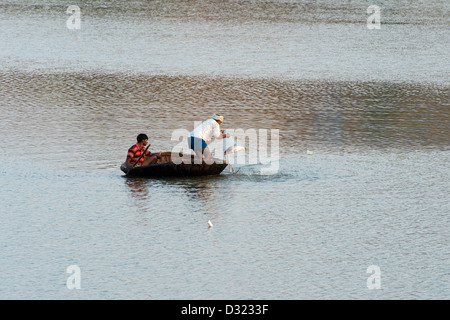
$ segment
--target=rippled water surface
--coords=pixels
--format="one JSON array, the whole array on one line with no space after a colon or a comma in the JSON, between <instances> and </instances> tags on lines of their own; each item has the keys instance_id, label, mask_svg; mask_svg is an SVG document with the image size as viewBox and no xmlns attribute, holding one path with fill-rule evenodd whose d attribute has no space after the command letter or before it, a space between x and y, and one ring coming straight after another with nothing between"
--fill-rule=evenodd
<instances>
[{"instance_id":1,"label":"rippled water surface","mask_svg":"<svg viewBox=\"0 0 450 320\"><path fill-rule=\"evenodd\" d=\"M369 1L127 1L80 1L81 30L68 30L66 8L75 2L62 1L0 1L0 159L3 165L0 171L0 298L17 299L449 299L449 187L450 135L448 8L447 1L405 1L381 3L381 30L367 29ZM246 164L238 163L217 176L189 178L125 178L119 168L139 132L149 134L152 152L169 151L184 141L175 133L192 131L196 121L203 121L216 112L225 116L224 129L268 134L269 156L277 139L269 134L279 132L279 151L269 164L261 162L261 148L247 139ZM68 290L66 268L72 264L81 267L81 290ZM367 267L374 265L380 268L381 290L369 290Z\"/></svg>"}]
</instances>

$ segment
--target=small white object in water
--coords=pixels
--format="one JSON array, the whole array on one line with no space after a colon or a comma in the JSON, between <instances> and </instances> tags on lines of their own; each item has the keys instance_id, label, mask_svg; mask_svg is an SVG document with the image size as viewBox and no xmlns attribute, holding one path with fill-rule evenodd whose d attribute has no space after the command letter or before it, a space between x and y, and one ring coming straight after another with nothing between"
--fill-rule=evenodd
<instances>
[{"instance_id":1,"label":"small white object in water","mask_svg":"<svg viewBox=\"0 0 450 320\"><path fill-rule=\"evenodd\" d=\"M209 228L212 228L213 226L213 225L209 219L208 222Z\"/></svg>"},{"instance_id":2,"label":"small white object in water","mask_svg":"<svg viewBox=\"0 0 450 320\"><path fill-rule=\"evenodd\" d=\"M244 150L245 151L246 151L245 147L241 146L235 144L235 145L230 147L225 150L224 155L226 155L234 153L238 151Z\"/></svg>"},{"instance_id":3,"label":"small white object in water","mask_svg":"<svg viewBox=\"0 0 450 320\"><path fill-rule=\"evenodd\" d=\"M312 155L313 153L313 151L307 150L307 152L305 152L309 155Z\"/></svg>"},{"instance_id":4,"label":"small white object in water","mask_svg":"<svg viewBox=\"0 0 450 320\"><path fill-rule=\"evenodd\" d=\"M236 139L233 137L227 137L229 138L224 138L222 141L223 145L224 155L226 155L234 153L242 150L246 151L245 147L241 146L236 143Z\"/></svg>"}]
</instances>

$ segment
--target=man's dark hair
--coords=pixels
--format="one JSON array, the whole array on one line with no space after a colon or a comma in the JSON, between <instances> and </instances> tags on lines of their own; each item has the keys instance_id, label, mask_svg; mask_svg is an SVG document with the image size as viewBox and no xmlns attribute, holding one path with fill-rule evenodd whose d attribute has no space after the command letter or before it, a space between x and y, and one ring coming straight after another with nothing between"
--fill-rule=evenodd
<instances>
[{"instance_id":1,"label":"man's dark hair","mask_svg":"<svg viewBox=\"0 0 450 320\"><path fill-rule=\"evenodd\" d=\"M144 140L149 138L148 137L146 134L142 134L142 133L138 135L137 138L137 142L139 143Z\"/></svg>"}]
</instances>

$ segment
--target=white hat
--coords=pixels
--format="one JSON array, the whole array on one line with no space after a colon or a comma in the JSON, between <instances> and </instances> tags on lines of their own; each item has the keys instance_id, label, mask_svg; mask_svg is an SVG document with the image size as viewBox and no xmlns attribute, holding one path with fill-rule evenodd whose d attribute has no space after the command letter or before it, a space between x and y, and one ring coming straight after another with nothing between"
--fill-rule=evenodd
<instances>
[{"instance_id":1,"label":"white hat","mask_svg":"<svg viewBox=\"0 0 450 320\"><path fill-rule=\"evenodd\" d=\"M221 121L222 123L224 119L224 117L218 114L214 114L212 117L212 119Z\"/></svg>"}]
</instances>

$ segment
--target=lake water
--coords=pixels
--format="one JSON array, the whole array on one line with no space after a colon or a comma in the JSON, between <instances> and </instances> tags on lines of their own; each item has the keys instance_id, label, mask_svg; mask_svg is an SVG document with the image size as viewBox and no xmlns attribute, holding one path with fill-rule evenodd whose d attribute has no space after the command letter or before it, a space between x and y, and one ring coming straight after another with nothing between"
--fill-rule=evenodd
<instances>
[{"instance_id":1,"label":"lake water","mask_svg":"<svg viewBox=\"0 0 450 320\"><path fill-rule=\"evenodd\" d=\"M448 1L334 1L77 1L0 1L0 161L0 299L450 299L449 195L450 131ZM222 129L267 132L270 152L279 141L279 152L267 162L261 161L261 151L248 140L246 163L238 163L218 176L157 179L125 178L119 168L139 132L149 134L152 152L169 151L184 141L173 133L193 130L195 122L205 120L217 111L225 117ZM367 28L367 8L376 3L381 9L381 29ZM80 6L81 29L67 29L68 5ZM68 289L68 266L79 266L81 289ZM379 272L366 272L370 266L378 267ZM380 286L372 290L367 281ZM277 131L279 139L269 139ZM369 280L378 275L380 282Z\"/></svg>"}]
</instances>

